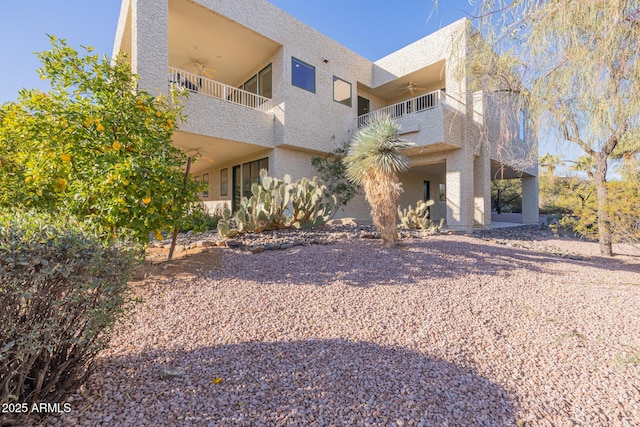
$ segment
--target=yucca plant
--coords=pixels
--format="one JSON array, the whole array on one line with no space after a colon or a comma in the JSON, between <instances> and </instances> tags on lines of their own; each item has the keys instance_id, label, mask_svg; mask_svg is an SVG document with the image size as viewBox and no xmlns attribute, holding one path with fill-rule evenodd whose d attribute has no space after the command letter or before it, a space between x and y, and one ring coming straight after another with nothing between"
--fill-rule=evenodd
<instances>
[{"instance_id":1,"label":"yucca plant","mask_svg":"<svg viewBox=\"0 0 640 427\"><path fill-rule=\"evenodd\" d=\"M347 156L343 160L347 167L347 177L355 184L364 188L365 197L371 208L371 212L374 224L380 231L383 242L388 247L395 247L397 239L397 217L398 201L402 188L398 178L398 173L408 169L408 160L400 151L415 144L399 139L399 126L395 120L388 116L382 116L371 120L367 126L359 131L354 137Z\"/></svg>"}]
</instances>

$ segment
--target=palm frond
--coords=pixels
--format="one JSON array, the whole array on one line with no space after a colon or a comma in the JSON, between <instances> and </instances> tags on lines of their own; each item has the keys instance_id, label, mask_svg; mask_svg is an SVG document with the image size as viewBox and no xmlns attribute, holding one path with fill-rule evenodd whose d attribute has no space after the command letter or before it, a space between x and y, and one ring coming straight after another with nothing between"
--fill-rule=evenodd
<instances>
[{"instance_id":1,"label":"palm frond","mask_svg":"<svg viewBox=\"0 0 640 427\"><path fill-rule=\"evenodd\" d=\"M368 171L375 170L387 174L395 174L408 169L408 159L399 152L414 145L414 143L398 138L400 127L394 119L388 116L381 117L374 119L354 136L349 152L344 161L348 168L347 173L350 180L358 185L362 185L364 177Z\"/></svg>"}]
</instances>

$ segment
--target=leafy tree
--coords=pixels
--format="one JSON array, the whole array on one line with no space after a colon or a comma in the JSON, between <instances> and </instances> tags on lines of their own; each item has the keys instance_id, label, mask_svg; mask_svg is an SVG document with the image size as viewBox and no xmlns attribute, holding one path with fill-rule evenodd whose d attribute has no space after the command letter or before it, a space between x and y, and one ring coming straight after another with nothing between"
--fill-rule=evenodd
<instances>
[{"instance_id":1,"label":"leafy tree","mask_svg":"<svg viewBox=\"0 0 640 427\"><path fill-rule=\"evenodd\" d=\"M528 111L529 125L539 135L544 134L577 146L596 163L593 178L597 195L597 223L601 254L612 256L610 218L606 205L608 198L607 173L610 160L625 153L636 153L640 151L640 144L637 137L640 125L640 9L636 0L587 1L579 0L553 0L531 1L484 0L479 2L474 23L479 31L479 35L470 39L469 60L466 64L473 78L472 88L511 94L517 106Z\"/></svg>"},{"instance_id":2,"label":"leafy tree","mask_svg":"<svg viewBox=\"0 0 640 427\"><path fill-rule=\"evenodd\" d=\"M560 165L564 164L564 162L559 155L551 155L550 153L546 153L545 155L539 158L539 166L545 169L550 176L554 176L556 167Z\"/></svg>"},{"instance_id":3,"label":"leafy tree","mask_svg":"<svg viewBox=\"0 0 640 427\"><path fill-rule=\"evenodd\" d=\"M332 216L340 209L348 204L358 192L358 187L347 178L347 171L345 163L341 160L347 155L349 148L349 142L347 141L325 156L314 156L311 161L320 178L326 184L325 196L328 198L335 195L336 201L335 209Z\"/></svg>"},{"instance_id":4,"label":"leafy tree","mask_svg":"<svg viewBox=\"0 0 640 427\"><path fill-rule=\"evenodd\" d=\"M373 222L379 228L385 247L395 247L397 239L397 219L398 201L402 188L398 178L398 173L408 169L408 159L401 154L400 150L410 147L413 143L399 139L399 126L393 118L387 116L374 119L354 136L348 154L344 159L349 180L359 186L363 186L365 193L365 197L372 209Z\"/></svg>"},{"instance_id":5,"label":"leafy tree","mask_svg":"<svg viewBox=\"0 0 640 427\"><path fill-rule=\"evenodd\" d=\"M613 236L616 241L638 244L640 243L640 180L637 176L619 181L613 181L609 183L609 200L607 204L608 213L610 220Z\"/></svg>"},{"instance_id":6,"label":"leafy tree","mask_svg":"<svg viewBox=\"0 0 640 427\"><path fill-rule=\"evenodd\" d=\"M38 71L42 78L50 80L51 88L48 92L22 89L17 101L0 105L0 207L23 207L65 215L70 214L86 220L106 236L128 234L143 242L148 241L150 231L159 232L179 225L193 208L199 185L190 181L185 184L183 168L186 161L186 154L171 145L171 135L183 118L176 93L172 93L171 98L151 95L137 88L137 81L123 57L115 61L90 54L91 48L81 55L66 42L51 36L52 49L38 54L43 66Z\"/></svg>"},{"instance_id":7,"label":"leafy tree","mask_svg":"<svg viewBox=\"0 0 640 427\"><path fill-rule=\"evenodd\" d=\"M583 155L578 158L570 168L572 170L576 171L585 172L589 178L593 178L596 170L596 166L594 158L587 155Z\"/></svg>"},{"instance_id":8,"label":"leafy tree","mask_svg":"<svg viewBox=\"0 0 640 427\"><path fill-rule=\"evenodd\" d=\"M512 212L521 211L522 207L522 187L521 180L517 179L500 179L500 180L491 180L491 193L492 205L498 215L505 211Z\"/></svg>"}]
</instances>

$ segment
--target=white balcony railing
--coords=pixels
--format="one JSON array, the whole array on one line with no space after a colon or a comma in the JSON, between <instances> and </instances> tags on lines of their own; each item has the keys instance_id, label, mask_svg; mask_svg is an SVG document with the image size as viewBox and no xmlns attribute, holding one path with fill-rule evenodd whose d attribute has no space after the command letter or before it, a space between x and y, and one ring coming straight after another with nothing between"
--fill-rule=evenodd
<instances>
[{"instance_id":1,"label":"white balcony railing","mask_svg":"<svg viewBox=\"0 0 640 427\"><path fill-rule=\"evenodd\" d=\"M268 98L203 77L174 67L169 67L169 83L184 88L189 91L201 94L235 104L245 106L265 112L269 110L273 107L272 100Z\"/></svg>"},{"instance_id":2,"label":"white balcony railing","mask_svg":"<svg viewBox=\"0 0 640 427\"><path fill-rule=\"evenodd\" d=\"M357 127L360 128L365 127L372 119L384 116L389 116L393 118L398 118L406 115L423 111L434 108L439 105L440 101L445 99L446 94L440 90L437 90L402 102L385 107L357 117Z\"/></svg>"}]
</instances>

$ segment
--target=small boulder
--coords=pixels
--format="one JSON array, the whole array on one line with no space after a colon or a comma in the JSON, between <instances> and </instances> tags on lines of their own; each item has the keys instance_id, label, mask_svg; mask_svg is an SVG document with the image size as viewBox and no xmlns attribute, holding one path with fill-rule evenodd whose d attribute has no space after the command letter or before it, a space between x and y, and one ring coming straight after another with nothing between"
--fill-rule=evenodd
<instances>
[{"instance_id":1,"label":"small boulder","mask_svg":"<svg viewBox=\"0 0 640 427\"><path fill-rule=\"evenodd\" d=\"M169 368L163 369L160 375L160 379L165 379L182 377L186 375L186 371L184 368L178 367L176 368Z\"/></svg>"}]
</instances>

